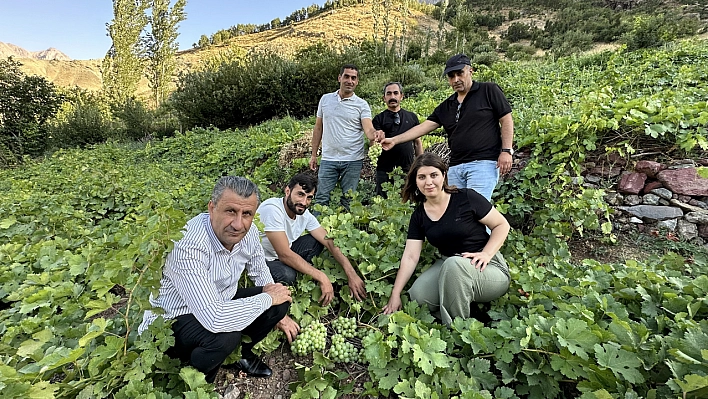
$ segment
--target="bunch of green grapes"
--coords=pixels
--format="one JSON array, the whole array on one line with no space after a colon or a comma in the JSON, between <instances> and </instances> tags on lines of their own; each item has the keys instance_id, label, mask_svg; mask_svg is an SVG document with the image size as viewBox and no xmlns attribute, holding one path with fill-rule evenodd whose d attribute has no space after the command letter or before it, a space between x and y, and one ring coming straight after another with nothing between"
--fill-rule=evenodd
<instances>
[{"instance_id":1,"label":"bunch of green grapes","mask_svg":"<svg viewBox=\"0 0 708 399\"><path fill-rule=\"evenodd\" d=\"M341 335L346 338L354 338L357 327L357 323L355 317L349 318L341 316L333 320L331 324L335 332Z\"/></svg>"},{"instance_id":2,"label":"bunch of green grapes","mask_svg":"<svg viewBox=\"0 0 708 399\"><path fill-rule=\"evenodd\" d=\"M306 327L301 330L296 339L291 346L291 351L298 356L304 356L315 351L323 351L326 343L327 331L325 325L318 321L314 321Z\"/></svg>"},{"instance_id":3,"label":"bunch of green grapes","mask_svg":"<svg viewBox=\"0 0 708 399\"><path fill-rule=\"evenodd\" d=\"M383 150L381 144L379 143L373 142L369 147L368 152L368 156L373 167L376 167L379 156L381 155Z\"/></svg>"},{"instance_id":4,"label":"bunch of green grapes","mask_svg":"<svg viewBox=\"0 0 708 399\"><path fill-rule=\"evenodd\" d=\"M334 334L331 338L332 344L329 351L329 354L333 361L338 362L343 362L348 363L353 362L359 360L359 350L351 343L345 340L344 336L340 334Z\"/></svg>"}]
</instances>

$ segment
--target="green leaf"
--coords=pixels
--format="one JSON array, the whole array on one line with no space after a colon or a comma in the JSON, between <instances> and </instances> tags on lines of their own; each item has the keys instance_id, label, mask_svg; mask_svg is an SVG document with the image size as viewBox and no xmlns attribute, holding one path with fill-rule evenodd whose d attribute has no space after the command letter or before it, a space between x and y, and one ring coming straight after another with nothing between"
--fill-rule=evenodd
<instances>
[{"instance_id":1,"label":"green leaf","mask_svg":"<svg viewBox=\"0 0 708 399\"><path fill-rule=\"evenodd\" d=\"M588 353L599 340L597 336L590 331L586 322L578 319L571 318L567 320L559 319L556 324L551 330L556 333L556 336L560 345L568 349L571 353L576 354L586 361L588 358Z\"/></svg>"},{"instance_id":2,"label":"green leaf","mask_svg":"<svg viewBox=\"0 0 708 399\"><path fill-rule=\"evenodd\" d=\"M188 366L180 369L179 375L182 380L189 386L190 390L195 390L200 387L203 387L207 385L204 374L192 367Z\"/></svg>"},{"instance_id":3,"label":"green leaf","mask_svg":"<svg viewBox=\"0 0 708 399\"><path fill-rule=\"evenodd\" d=\"M623 378L630 383L635 384L644 382L644 378L638 369L641 365L641 361L635 353L629 352L612 343L606 343L601 346L597 344L594 346L597 363L602 367L612 370L616 377Z\"/></svg>"},{"instance_id":4,"label":"green leaf","mask_svg":"<svg viewBox=\"0 0 708 399\"><path fill-rule=\"evenodd\" d=\"M0 221L0 228L5 229L7 229L16 223L17 223L17 220L14 215Z\"/></svg>"}]
</instances>

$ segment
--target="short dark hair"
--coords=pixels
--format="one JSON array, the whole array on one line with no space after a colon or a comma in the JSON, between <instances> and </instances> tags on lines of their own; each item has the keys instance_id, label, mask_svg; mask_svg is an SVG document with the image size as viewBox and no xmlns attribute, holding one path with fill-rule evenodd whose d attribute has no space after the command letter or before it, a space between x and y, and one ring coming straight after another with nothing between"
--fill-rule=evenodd
<instances>
[{"instance_id":1,"label":"short dark hair","mask_svg":"<svg viewBox=\"0 0 708 399\"><path fill-rule=\"evenodd\" d=\"M426 201L426 197L418 190L416 182L418 170L422 167L429 166L439 169L444 174L443 186L443 190L448 193L453 193L459 191L456 186L449 186L447 182L448 166L446 162L437 154L430 152L424 152L424 153L415 158L407 175L405 184L402 193L402 202L410 201L419 204Z\"/></svg>"},{"instance_id":2,"label":"short dark hair","mask_svg":"<svg viewBox=\"0 0 708 399\"><path fill-rule=\"evenodd\" d=\"M310 192L317 189L318 181L317 177L309 173L299 173L292 177L288 183L287 186L291 191L296 185L300 185L305 192Z\"/></svg>"},{"instance_id":3,"label":"short dark hair","mask_svg":"<svg viewBox=\"0 0 708 399\"><path fill-rule=\"evenodd\" d=\"M386 88L391 85L397 85L401 94L403 93L403 90L402 85L400 82L396 82L392 81L387 83L383 86L383 93L385 96L386 92Z\"/></svg>"},{"instance_id":4,"label":"short dark hair","mask_svg":"<svg viewBox=\"0 0 708 399\"><path fill-rule=\"evenodd\" d=\"M349 64L345 64L341 67L339 75L341 76L344 72L345 69L352 69L357 71L357 76L359 73L359 69L356 65L352 63L347 63Z\"/></svg>"}]
</instances>

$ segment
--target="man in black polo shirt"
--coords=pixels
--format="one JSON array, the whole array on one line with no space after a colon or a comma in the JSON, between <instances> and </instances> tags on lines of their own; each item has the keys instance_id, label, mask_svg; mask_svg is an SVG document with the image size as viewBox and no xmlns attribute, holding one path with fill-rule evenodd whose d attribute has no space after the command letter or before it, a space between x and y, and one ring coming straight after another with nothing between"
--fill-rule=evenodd
<instances>
[{"instance_id":1,"label":"man in black polo shirt","mask_svg":"<svg viewBox=\"0 0 708 399\"><path fill-rule=\"evenodd\" d=\"M387 109L375 116L372 122L375 129L384 133L386 138L397 136L419 124L418 118L416 114L401 108L401 102L404 96L401 82L389 82L383 88L383 99L387 106ZM404 173L407 173L414 157L424 153L421 139L417 138L410 142L403 143L388 151L382 152L377 161L376 170L376 195L385 196L382 186L383 182L391 182L389 174L396 167L401 167Z\"/></svg>"},{"instance_id":2,"label":"man in black polo shirt","mask_svg":"<svg viewBox=\"0 0 708 399\"><path fill-rule=\"evenodd\" d=\"M448 183L457 187L472 188L489 200L498 181L499 174L506 174L511 170L513 150L513 122L510 105L498 85L494 83L476 82L472 80L473 71L468 57L463 54L458 54L447 60L445 71L449 83L455 93L441 103L424 122L403 134L382 140L383 150L389 150L398 144L413 140L442 126L448 136L448 142L450 149L450 168L448 172Z\"/></svg>"}]
</instances>

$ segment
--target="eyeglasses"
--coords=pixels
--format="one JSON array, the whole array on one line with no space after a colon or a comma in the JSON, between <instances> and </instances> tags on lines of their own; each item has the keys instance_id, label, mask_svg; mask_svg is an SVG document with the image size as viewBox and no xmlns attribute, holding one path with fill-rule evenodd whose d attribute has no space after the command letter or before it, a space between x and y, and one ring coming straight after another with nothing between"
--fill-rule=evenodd
<instances>
[{"instance_id":1,"label":"eyeglasses","mask_svg":"<svg viewBox=\"0 0 708 399\"><path fill-rule=\"evenodd\" d=\"M395 125L400 125L401 120L400 119L400 115L399 113L395 113L394 122Z\"/></svg>"},{"instance_id":2,"label":"eyeglasses","mask_svg":"<svg viewBox=\"0 0 708 399\"><path fill-rule=\"evenodd\" d=\"M455 118L456 124L459 120L461 107L462 103L459 103L458 105L456 114Z\"/></svg>"}]
</instances>

